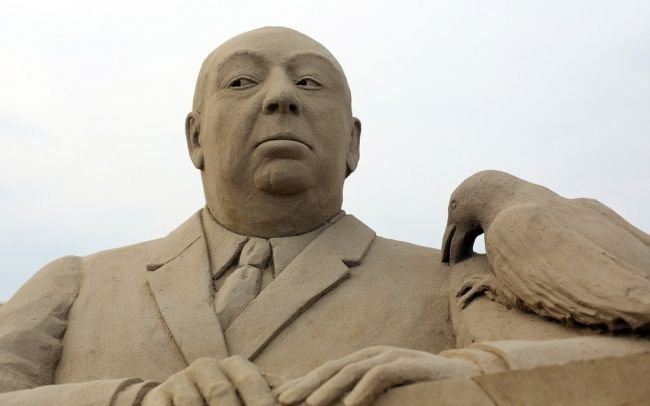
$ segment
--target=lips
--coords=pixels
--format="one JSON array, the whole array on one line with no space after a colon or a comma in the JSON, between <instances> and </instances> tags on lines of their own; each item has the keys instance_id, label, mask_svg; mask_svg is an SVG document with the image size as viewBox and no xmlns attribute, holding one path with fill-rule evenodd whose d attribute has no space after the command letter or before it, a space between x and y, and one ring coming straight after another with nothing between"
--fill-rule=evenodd
<instances>
[{"instance_id":1,"label":"lips","mask_svg":"<svg viewBox=\"0 0 650 406\"><path fill-rule=\"evenodd\" d=\"M301 143L307 147L311 150L312 146L307 142L294 134L290 132L280 132L264 138L255 145L255 149L256 148L265 143L272 141L289 141Z\"/></svg>"}]
</instances>

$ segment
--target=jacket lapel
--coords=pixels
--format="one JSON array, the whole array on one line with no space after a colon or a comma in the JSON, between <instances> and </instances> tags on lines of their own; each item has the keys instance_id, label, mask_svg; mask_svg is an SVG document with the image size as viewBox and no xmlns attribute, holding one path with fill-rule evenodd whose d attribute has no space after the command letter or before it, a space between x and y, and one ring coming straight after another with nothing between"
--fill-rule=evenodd
<instances>
[{"instance_id":1,"label":"jacket lapel","mask_svg":"<svg viewBox=\"0 0 650 406\"><path fill-rule=\"evenodd\" d=\"M375 236L373 231L353 216L348 215L326 229L300 253L274 281L270 283L230 326L225 333L231 355L238 355L251 360L257 356L271 340L295 319L325 294L335 288L350 275L349 267L357 266L363 258Z\"/></svg>"},{"instance_id":2,"label":"jacket lapel","mask_svg":"<svg viewBox=\"0 0 650 406\"><path fill-rule=\"evenodd\" d=\"M162 241L162 246L156 258L147 266L149 287L165 323L188 364L201 357L213 357L219 359L227 357L228 353L221 326L214 310L209 260L199 211Z\"/></svg>"}]
</instances>

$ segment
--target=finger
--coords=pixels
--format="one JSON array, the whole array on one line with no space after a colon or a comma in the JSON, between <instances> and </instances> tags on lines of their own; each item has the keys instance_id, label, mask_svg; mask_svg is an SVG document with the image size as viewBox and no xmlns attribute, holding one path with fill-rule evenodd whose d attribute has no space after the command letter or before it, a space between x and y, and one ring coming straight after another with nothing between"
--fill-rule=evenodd
<instances>
[{"instance_id":1,"label":"finger","mask_svg":"<svg viewBox=\"0 0 650 406\"><path fill-rule=\"evenodd\" d=\"M267 383L261 375L260 371L254 364L243 358L238 356L234 356L218 361L221 369L236 388L245 405L250 406L271 406L275 404L275 399Z\"/></svg>"},{"instance_id":2,"label":"finger","mask_svg":"<svg viewBox=\"0 0 650 406\"><path fill-rule=\"evenodd\" d=\"M262 371L261 375L267 383L268 385L272 390L272 392L275 392L279 386L287 382L286 378L280 375L273 374L266 372Z\"/></svg>"},{"instance_id":3,"label":"finger","mask_svg":"<svg viewBox=\"0 0 650 406\"><path fill-rule=\"evenodd\" d=\"M221 371L219 363L216 359L208 358L201 358L193 363L187 372L209 406L240 406L241 404L234 387L226 375Z\"/></svg>"},{"instance_id":4,"label":"finger","mask_svg":"<svg viewBox=\"0 0 650 406\"><path fill-rule=\"evenodd\" d=\"M156 387L146 394L141 403L144 406L172 406L171 394L166 393L161 387Z\"/></svg>"},{"instance_id":5,"label":"finger","mask_svg":"<svg viewBox=\"0 0 650 406\"><path fill-rule=\"evenodd\" d=\"M393 362L380 365L367 372L351 392L344 400L345 406L364 406L371 403L389 388L405 384L443 379L459 376L468 376L476 374L476 369L465 361L449 359L445 360L439 358L433 364L430 359L414 358L401 358Z\"/></svg>"},{"instance_id":6,"label":"finger","mask_svg":"<svg viewBox=\"0 0 650 406\"><path fill-rule=\"evenodd\" d=\"M278 388L278 401L283 404L294 404L302 401L348 364L360 361L374 356L381 352L386 350L387 347L379 346L367 348L353 353L339 359L326 362L303 377L296 379L285 384Z\"/></svg>"},{"instance_id":7,"label":"finger","mask_svg":"<svg viewBox=\"0 0 650 406\"><path fill-rule=\"evenodd\" d=\"M412 360L399 360L378 366L369 371L359 382L349 395L344 400L345 406L364 406L370 404L388 389L395 386L409 382L418 382L426 379L429 375L423 368Z\"/></svg>"},{"instance_id":8,"label":"finger","mask_svg":"<svg viewBox=\"0 0 650 406\"><path fill-rule=\"evenodd\" d=\"M199 391L187 374L183 372L176 374L176 375L167 390L171 395L172 401L174 405L199 406L204 406L204 400Z\"/></svg>"},{"instance_id":9,"label":"finger","mask_svg":"<svg viewBox=\"0 0 650 406\"><path fill-rule=\"evenodd\" d=\"M371 358L347 365L315 391L307 398L307 404L315 406L327 405L339 398L346 392L352 388L368 371L379 365L385 364L393 361L401 356L402 351L396 350L391 350L377 355Z\"/></svg>"},{"instance_id":10,"label":"finger","mask_svg":"<svg viewBox=\"0 0 650 406\"><path fill-rule=\"evenodd\" d=\"M278 395L278 396L289 389L294 386L299 382L304 379L304 377L300 377L286 382L282 384L275 389L275 391Z\"/></svg>"}]
</instances>

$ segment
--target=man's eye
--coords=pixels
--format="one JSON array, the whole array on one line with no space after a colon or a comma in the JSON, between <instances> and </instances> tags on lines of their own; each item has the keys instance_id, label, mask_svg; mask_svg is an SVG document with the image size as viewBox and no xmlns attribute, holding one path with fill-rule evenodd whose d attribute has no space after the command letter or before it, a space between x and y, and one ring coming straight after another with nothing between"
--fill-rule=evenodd
<instances>
[{"instance_id":1,"label":"man's eye","mask_svg":"<svg viewBox=\"0 0 650 406\"><path fill-rule=\"evenodd\" d=\"M257 83L254 79L247 77L239 77L230 81L228 85L229 88L241 89L250 87L256 85Z\"/></svg>"},{"instance_id":2,"label":"man's eye","mask_svg":"<svg viewBox=\"0 0 650 406\"><path fill-rule=\"evenodd\" d=\"M323 87L323 85L314 79L313 78L305 77L307 78L302 78L297 81L296 84L298 86L307 89L319 89Z\"/></svg>"}]
</instances>

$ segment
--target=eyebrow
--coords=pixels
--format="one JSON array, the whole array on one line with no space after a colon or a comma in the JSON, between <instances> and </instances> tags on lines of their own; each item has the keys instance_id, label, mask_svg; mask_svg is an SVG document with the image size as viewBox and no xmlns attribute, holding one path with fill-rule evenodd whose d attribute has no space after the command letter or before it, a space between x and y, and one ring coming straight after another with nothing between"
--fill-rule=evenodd
<instances>
[{"instance_id":1,"label":"eyebrow","mask_svg":"<svg viewBox=\"0 0 650 406\"><path fill-rule=\"evenodd\" d=\"M342 73L342 69L328 57L316 52L312 52L308 51L294 55L288 60L289 64L293 64L300 59L316 59L320 62L324 62L331 68L335 71Z\"/></svg>"},{"instance_id":2,"label":"eyebrow","mask_svg":"<svg viewBox=\"0 0 650 406\"><path fill-rule=\"evenodd\" d=\"M215 65L214 70L218 71L221 66L226 65L237 59L247 57L252 59L256 62L268 62L268 59L254 51L245 49L236 51L228 55ZM292 55L287 61L288 65L296 64L294 63L301 59L314 59L326 64L330 68L337 72L342 72L341 68L328 57L316 52L309 51Z\"/></svg>"},{"instance_id":3,"label":"eyebrow","mask_svg":"<svg viewBox=\"0 0 650 406\"><path fill-rule=\"evenodd\" d=\"M246 57L248 57L255 60L255 62L265 62L266 60L265 58L258 54L253 51L247 50L238 50L228 55L216 63L213 69L217 72L221 66L226 65L230 63L234 60Z\"/></svg>"}]
</instances>

